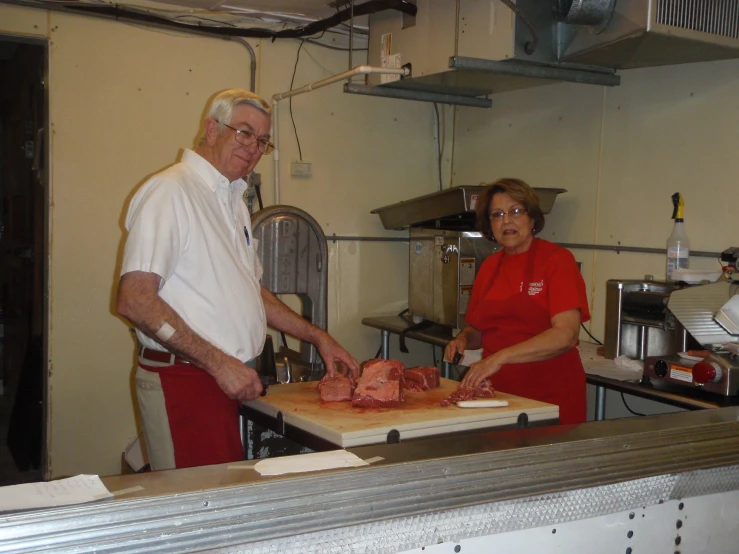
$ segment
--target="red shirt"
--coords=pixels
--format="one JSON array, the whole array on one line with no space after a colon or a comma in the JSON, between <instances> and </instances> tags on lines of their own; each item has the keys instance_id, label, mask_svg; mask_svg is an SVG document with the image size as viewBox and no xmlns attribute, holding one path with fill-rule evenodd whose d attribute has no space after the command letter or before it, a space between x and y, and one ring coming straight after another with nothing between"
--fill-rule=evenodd
<instances>
[{"instance_id":1,"label":"red shirt","mask_svg":"<svg viewBox=\"0 0 739 554\"><path fill-rule=\"evenodd\" d=\"M526 286L530 297L545 308L551 317L572 309L580 309L582 323L590 320L585 284L574 257L569 250L542 239L537 239L538 245L536 249L532 279ZM501 250L487 258L483 263L474 281L466 318L469 323L478 330L484 330L474 324L477 318L475 313L483 295L492 300L505 300L524 290L524 275L529 252L513 255L506 254ZM492 288L489 283L502 259L503 264Z\"/></svg>"},{"instance_id":2,"label":"red shirt","mask_svg":"<svg viewBox=\"0 0 739 554\"><path fill-rule=\"evenodd\" d=\"M582 322L590 319L583 279L571 253L566 249L536 238L529 251L514 256L498 252L484 262L475 280L466 320L481 333L481 340L485 357L505 348L518 344L551 329L551 319L558 314L573 309L580 309ZM580 423L586 419L586 386L585 375L577 348L572 348L552 358L533 362L505 364L488 379L496 390L557 405L561 424Z\"/></svg>"}]
</instances>

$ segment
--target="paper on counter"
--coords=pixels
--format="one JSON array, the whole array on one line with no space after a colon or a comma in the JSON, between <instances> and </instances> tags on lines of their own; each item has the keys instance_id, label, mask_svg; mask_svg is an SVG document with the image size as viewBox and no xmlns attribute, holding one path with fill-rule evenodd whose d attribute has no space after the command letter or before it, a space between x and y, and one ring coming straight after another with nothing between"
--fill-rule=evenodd
<instances>
[{"instance_id":1,"label":"paper on counter","mask_svg":"<svg viewBox=\"0 0 739 554\"><path fill-rule=\"evenodd\" d=\"M332 451L304 454L260 460L253 468L263 476L273 476L294 473L298 473L338 468L358 467L370 464L355 455L344 450Z\"/></svg>"},{"instance_id":2,"label":"paper on counter","mask_svg":"<svg viewBox=\"0 0 739 554\"><path fill-rule=\"evenodd\" d=\"M47 482L40 482L0 487L0 511L21 510L77 504L113 497L97 475L79 475L74 477Z\"/></svg>"},{"instance_id":3,"label":"paper on counter","mask_svg":"<svg viewBox=\"0 0 739 554\"><path fill-rule=\"evenodd\" d=\"M643 368L636 369L636 366L631 365L631 368L619 366L615 360L607 359L602 356L597 354L597 345L583 341L581 341L579 346L580 356L586 373L612 379L624 381L641 379L643 372Z\"/></svg>"}]
</instances>

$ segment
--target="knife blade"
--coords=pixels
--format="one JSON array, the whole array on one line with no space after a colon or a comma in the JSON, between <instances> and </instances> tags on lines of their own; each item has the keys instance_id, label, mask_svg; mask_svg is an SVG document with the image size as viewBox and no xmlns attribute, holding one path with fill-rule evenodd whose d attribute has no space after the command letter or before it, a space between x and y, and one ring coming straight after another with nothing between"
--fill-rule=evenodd
<instances>
[{"instance_id":1,"label":"knife blade","mask_svg":"<svg viewBox=\"0 0 739 554\"><path fill-rule=\"evenodd\" d=\"M263 390L260 396L265 396L269 385L278 383L273 343L271 335L267 334L265 340L262 352L257 358L256 363L256 370L259 375Z\"/></svg>"}]
</instances>

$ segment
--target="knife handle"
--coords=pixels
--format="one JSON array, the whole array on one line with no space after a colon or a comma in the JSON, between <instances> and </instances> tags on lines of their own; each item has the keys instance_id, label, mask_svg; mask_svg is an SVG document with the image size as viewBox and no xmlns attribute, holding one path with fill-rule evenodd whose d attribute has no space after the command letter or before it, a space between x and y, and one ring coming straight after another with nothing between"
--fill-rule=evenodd
<instances>
[{"instance_id":1,"label":"knife handle","mask_svg":"<svg viewBox=\"0 0 739 554\"><path fill-rule=\"evenodd\" d=\"M459 401L455 404L461 408L487 408L504 407L508 406L508 401L504 400L498 400L476 399L477 400Z\"/></svg>"},{"instance_id":2,"label":"knife handle","mask_svg":"<svg viewBox=\"0 0 739 554\"><path fill-rule=\"evenodd\" d=\"M260 396L265 396L269 387L270 381L269 377L260 375L260 380L263 387L263 389L261 393L260 392Z\"/></svg>"}]
</instances>

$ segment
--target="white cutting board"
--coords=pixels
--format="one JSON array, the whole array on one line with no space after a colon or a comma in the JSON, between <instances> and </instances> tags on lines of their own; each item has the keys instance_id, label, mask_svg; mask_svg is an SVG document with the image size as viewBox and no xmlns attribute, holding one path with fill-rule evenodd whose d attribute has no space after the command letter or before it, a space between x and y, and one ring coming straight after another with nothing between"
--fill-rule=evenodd
<instances>
[{"instance_id":1,"label":"white cutting board","mask_svg":"<svg viewBox=\"0 0 739 554\"><path fill-rule=\"evenodd\" d=\"M298 383L271 386L266 396L243 404L273 418L281 411L284 422L344 448L349 447L385 443L390 430L398 430L401 440L435 435L515 424L519 415L525 411L530 422L559 419L559 406L507 394L496 391L496 399L509 401L507 407L465 409L454 406L442 407L438 403L457 389L459 382L442 378L441 387L424 392L406 392L406 401L399 408L353 408L350 402L321 403L316 382Z\"/></svg>"}]
</instances>

